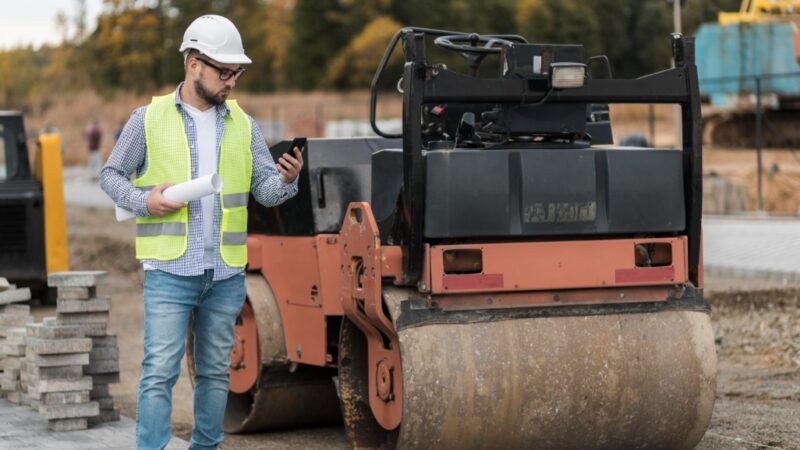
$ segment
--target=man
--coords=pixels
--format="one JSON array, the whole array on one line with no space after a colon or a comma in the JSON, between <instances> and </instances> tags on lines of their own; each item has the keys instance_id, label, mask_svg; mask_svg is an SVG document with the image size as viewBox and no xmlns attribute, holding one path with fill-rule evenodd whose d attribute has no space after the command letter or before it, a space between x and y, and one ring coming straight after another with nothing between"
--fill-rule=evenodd
<instances>
[{"instance_id":1,"label":"man","mask_svg":"<svg viewBox=\"0 0 800 450\"><path fill-rule=\"evenodd\" d=\"M244 53L241 38L234 24L222 16L208 15L196 19L187 29L180 49L185 59L185 79L172 94L154 98L150 104L134 111L102 172L101 187L119 206L137 214L136 256L144 265L144 355L137 407L137 444L140 449L163 449L171 437L171 393L179 375L188 321L192 315L195 365L194 422L190 449L214 449L223 441L222 423L227 400L229 353L234 342L234 324L245 299L244 268L246 261L247 193L266 206L278 205L297 194L297 177L304 163L299 149L293 149L294 156L285 153L275 165L256 122L228 97L250 60ZM223 180L222 193L184 204L167 200L162 193L168 186L212 173L218 173ZM135 171L137 176L131 183L126 176Z\"/></svg>"},{"instance_id":2,"label":"man","mask_svg":"<svg viewBox=\"0 0 800 450\"><path fill-rule=\"evenodd\" d=\"M98 177L102 163L102 159L100 149L102 134L98 121L94 118L84 131L84 138L87 142L88 148L88 167L91 177L96 180Z\"/></svg>"}]
</instances>

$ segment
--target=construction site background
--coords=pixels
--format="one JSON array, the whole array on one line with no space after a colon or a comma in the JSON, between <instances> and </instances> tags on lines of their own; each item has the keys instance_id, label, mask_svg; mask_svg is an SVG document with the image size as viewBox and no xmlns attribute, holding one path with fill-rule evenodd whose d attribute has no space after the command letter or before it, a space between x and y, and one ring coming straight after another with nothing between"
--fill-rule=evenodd
<instances>
[{"instance_id":1,"label":"construction site background","mask_svg":"<svg viewBox=\"0 0 800 450\"><path fill-rule=\"evenodd\" d=\"M291 136L302 135L310 137L354 136L369 133L369 94L366 90L346 93L326 92L265 94L237 93L236 97L247 111L258 121L268 142L273 143ZM149 102L149 98L143 95L121 94L108 101L92 91L64 95L54 99L46 112L25 116L30 148L35 148L35 137L46 127L56 126L62 136L65 166L86 165L88 156L82 134L85 124L94 116L100 117L100 125L106 137L101 149L105 161L113 147L112 134L121 121L125 121L134 109ZM755 211L757 203L757 156L754 148L719 148L705 141L704 150L705 198L704 207L707 213L730 213ZM766 148L763 152L763 193L764 211L784 215L800 215L800 196L795 195L800 185L800 156L795 148ZM635 134L643 135L651 146L673 148L675 141L672 118L672 106L654 105L652 124L649 105L611 105L612 124L616 143L623 137ZM379 100L377 118L390 126L399 124L402 107L399 95L385 94Z\"/></svg>"}]
</instances>

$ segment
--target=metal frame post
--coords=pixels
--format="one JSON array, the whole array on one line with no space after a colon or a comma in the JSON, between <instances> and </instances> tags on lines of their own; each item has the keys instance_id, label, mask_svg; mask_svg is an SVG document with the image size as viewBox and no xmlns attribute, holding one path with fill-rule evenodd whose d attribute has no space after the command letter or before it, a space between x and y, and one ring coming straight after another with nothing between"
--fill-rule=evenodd
<instances>
[{"instance_id":1,"label":"metal frame post","mask_svg":"<svg viewBox=\"0 0 800 450\"><path fill-rule=\"evenodd\" d=\"M763 136L762 132L763 118L761 97L762 93L761 84L761 77L756 74L755 79L756 109L756 134L755 139L757 159L757 212L761 213L764 211L763 198L763 183L762 176L763 171L762 166L762 154Z\"/></svg>"}]
</instances>

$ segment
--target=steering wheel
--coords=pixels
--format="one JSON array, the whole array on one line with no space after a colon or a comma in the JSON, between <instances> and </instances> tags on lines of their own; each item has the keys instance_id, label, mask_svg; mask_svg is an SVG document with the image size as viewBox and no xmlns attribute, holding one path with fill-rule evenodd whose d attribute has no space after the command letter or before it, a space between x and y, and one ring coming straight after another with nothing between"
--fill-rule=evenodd
<instances>
[{"instance_id":1,"label":"steering wheel","mask_svg":"<svg viewBox=\"0 0 800 450\"><path fill-rule=\"evenodd\" d=\"M433 41L439 47L457 52L467 60L473 75L477 75L478 69L482 61L487 55L500 53L503 47L507 47L511 46L516 42L526 43L525 39L520 36L512 35L480 35L476 33L458 34L440 36Z\"/></svg>"}]
</instances>

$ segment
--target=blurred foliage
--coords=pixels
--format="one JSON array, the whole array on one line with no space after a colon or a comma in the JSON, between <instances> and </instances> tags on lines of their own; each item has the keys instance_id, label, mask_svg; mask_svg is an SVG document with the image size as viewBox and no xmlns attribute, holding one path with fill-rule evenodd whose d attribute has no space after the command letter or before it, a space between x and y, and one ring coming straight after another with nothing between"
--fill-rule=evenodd
<instances>
[{"instance_id":1,"label":"blurred foliage","mask_svg":"<svg viewBox=\"0 0 800 450\"><path fill-rule=\"evenodd\" d=\"M396 31L401 28L401 24L386 16L379 16L369 23L333 60L329 65L326 75L322 80L321 87L325 88L346 89L362 89L370 84L377 64L381 59L388 43ZM402 60L400 52L394 52L389 62L389 70L399 72L402 65Z\"/></svg>"},{"instance_id":2,"label":"blurred foliage","mask_svg":"<svg viewBox=\"0 0 800 450\"><path fill-rule=\"evenodd\" d=\"M610 58L615 77L633 77L668 67L670 52L668 36L672 26L672 9L666 0L451 0L219 0L106 0L95 30L86 30L85 2L77 1L75 18L59 13L56 28L65 30L74 23L73 35L63 31L64 42L60 46L26 47L0 51L0 102L6 107L24 107L31 104L45 107L49 96L65 90L91 87L107 96L119 91L148 92L172 86L184 77L182 56L178 51L185 28L197 17L210 12L230 18L241 31L246 52L254 62L238 83L239 89L254 91L333 89L366 89L390 38L403 24L469 32L522 35L532 42L585 44L587 55L606 54ZM683 12L684 33L693 34L701 23L715 20L719 10L735 11L740 0L687 0ZM461 63L459 56L440 51L429 45L431 56L449 65ZM390 72L400 70L402 59L398 48L390 64ZM488 66L499 66L488 58ZM389 79L384 87L393 86Z\"/></svg>"}]
</instances>

